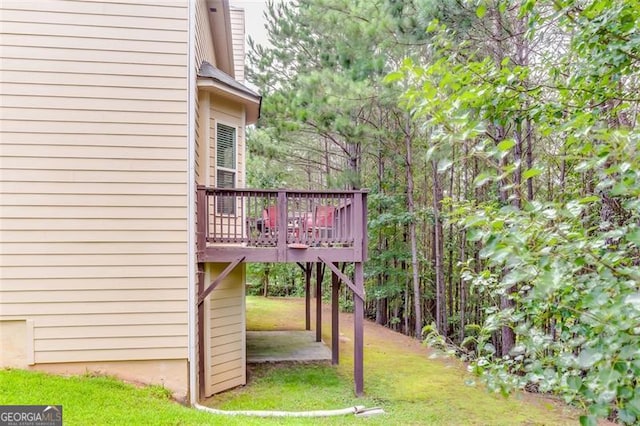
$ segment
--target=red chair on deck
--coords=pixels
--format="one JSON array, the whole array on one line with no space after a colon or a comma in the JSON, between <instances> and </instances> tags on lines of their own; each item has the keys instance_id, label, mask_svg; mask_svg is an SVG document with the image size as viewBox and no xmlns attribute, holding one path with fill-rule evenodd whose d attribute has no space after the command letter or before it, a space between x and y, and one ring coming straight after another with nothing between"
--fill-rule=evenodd
<instances>
[{"instance_id":1,"label":"red chair on deck","mask_svg":"<svg viewBox=\"0 0 640 426\"><path fill-rule=\"evenodd\" d=\"M320 240L332 238L333 234L335 213L336 210L334 206L328 205L319 205L314 208L313 216L307 218L307 231L313 240Z\"/></svg>"},{"instance_id":2,"label":"red chair on deck","mask_svg":"<svg viewBox=\"0 0 640 426\"><path fill-rule=\"evenodd\" d=\"M275 235L277 224L277 205L271 205L263 210L262 225L262 231L264 234Z\"/></svg>"}]
</instances>

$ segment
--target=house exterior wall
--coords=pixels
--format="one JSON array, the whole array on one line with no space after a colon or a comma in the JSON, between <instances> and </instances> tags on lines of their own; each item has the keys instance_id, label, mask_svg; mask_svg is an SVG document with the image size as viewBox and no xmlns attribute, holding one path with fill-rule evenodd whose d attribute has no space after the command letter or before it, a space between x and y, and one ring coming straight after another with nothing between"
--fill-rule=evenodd
<instances>
[{"instance_id":1,"label":"house exterior wall","mask_svg":"<svg viewBox=\"0 0 640 426\"><path fill-rule=\"evenodd\" d=\"M231 7L230 10L230 14L233 49L235 79L244 84L245 76L245 16L244 9Z\"/></svg>"},{"instance_id":2,"label":"house exterior wall","mask_svg":"<svg viewBox=\"0 0 640 426\"><path fill-rule=\"evenodd\" d=\"M205 331L205 338L208 344L207 360L205 375L207 396L241 385L246 384L246 352L245 289L245 264L240 264L218 285L206 302L205 307L209 320L209 324ZM208 283L218 276L227 265L223 264L212 263L207 265L206 275Z\"/></svg>"},{"instance_id":3,"label":"house exterior wall","mask_svg":"<svg viewBox=\"0 0 640 426\"><path fill-rule=\"evenodd\" d=\"M245 265L241 263L204 301L205 319L205 361L197 363L205 367L205 389L208 396L246 383L245 298ZM196 180L199 185L216 186L216 124L221 123L236 128L237 142L236 168L237 172L236 186L245 186L245 108L240 104L200 89L197 98L196 131ZM210 22L207 18L207 8L203 1L197 3L196 14L196 66L200 66L203 60L216 65L213 57L206 54L210 52L211 40ZM226 264L210 263L205 266L205 286L209 285L225 269ZM242 53L244 57L244 44Z\"/></svg>"},{"instance_id":4,"label":"house exterior wall","mask_svg":"<svg viewBox=\"0 0 640 426\"><path fill-rule=\"evenodd\" d=\"M195 24L195 52L196 68L198 68L202 63L204 61L208 62L214 66L216 66L216 59L214 53L213 41L212 34L210 30L209 15L209 9L206 3L206 0L196 0L195 7L196 7L195 14L196 21Z\"/></svg>"},{"instance_id":5,"label":"house exterior wall","mask_svg":"<svg viewBox=\"0 0 640 426\"><path fill-rule=\"evenodd\" d=\"M205 301L205 339L206 343L205 360L205 388L208 396L246 383L245 300L245 265L241 264L215 289ZM245 153L244 110L242 106L209 93L201 92L199 96L198 132L199 138L199 163L198 183L209 186L216 186L216 127L219 122L236 128L237 142L236 166L237 174L236 186L245 186ZM225 268L226 264L206 264L205 275L205 285L209 285Z\"/></svg>"},{"instance_id":6,"label":"house exterior wall","mask_svg":"<svg viewBox=\"0 0 640 426\"><path fill-rule=\"evenodd\" d=\"M25 333L19 321L33 323L33 342L14 336L12 343L24 341L26 360L20 361L20 350L14 350L13 361L54 369L51 364L79 365L112 365L119 362L147 363L149 371L179 372L182 378L174 384L186 393L188 328L187 197L188 1L139 2L116 1L28 1L8 0L1 2L0 27L1 36L0 209L1 272L0 316L2 339ZM142 368L137 380L148 381ZM211 50L206 41L201 49Z\"/></svg>"},{"instance_id":7,"label":"house exterior wall","mask_svg":"<svg viewBox=\"0 0 640 426\"><path fill-rule=\"evenodd\" d=\"M241 263L212 293L206 307L209 318L209 365L206 373L207 383L207 394L211 395L246 383L245 280L245 264ZM236 154L236 187L245 187L245 152L244 111L242 106L211 94L209 135L213 138L212 147L216 146L215 139L217 122L236 128L237 141ZM216 182L216 149L210 149L209 178L210 182ZM226 265L222 264L209 264L209 273L213 279L220 274Z\"/></svg>"},{"instance_id":8,"label":"house exterior wall","mask_svg":"<svg viewBox=\"0 0 640 426\"><path fill-rule=\"evenodd\" d=\"M204 169L207 165L206 160L207 157L206 152L209 148L208 137L208 131L203 124L207 122L208 112L209 94L199 91L195 97L195 153L194 157L195 177L197 184L202 185L209 185ZM209 27L208 10L205 0L197 0L195 4L196 8L195 13L195 66L197 71L204 60L216 66L215 57L213 51L213 41ZM197 368L204 368L201 366L206 365L199 357L196 361ZM195 339L197 348L201 343L198 335ZM195 330L199 329L198 317L196 316ZM199 381L200 375L196 373L197 381ZM200 389L200 383L195 387ZM197 209L202 207L196 206ZM196 218L198 217L196 210Z\"/></svg>"}]
</instances>

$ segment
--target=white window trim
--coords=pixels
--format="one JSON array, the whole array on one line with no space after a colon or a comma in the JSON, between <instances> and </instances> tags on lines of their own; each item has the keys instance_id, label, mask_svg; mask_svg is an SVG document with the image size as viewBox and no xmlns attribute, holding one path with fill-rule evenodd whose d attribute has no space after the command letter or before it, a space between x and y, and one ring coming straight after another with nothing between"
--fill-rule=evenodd
<instances>
[{"instance_id":1,"label":"white window trim","mask_svg":"<svg viewBox=\"0 0 640 426\"><path fill-rule=\"evenodd\" d=\"M215 171L214 175L215 183L215 187L219 187L218 176L218 171L225 171L233 173L234 177L233 180L234 180L232 188L237 188L238 184L238 178L239 170L238 163L239 141L239 128L238 126L223 120L214 119L215 131ZM226 167L218 166L218 125L223 125L234 129L234 145L235 143L233 161L235 168L231 169ZM234 213L229 213L218 210L220 206L216 206L216 214L223 216L233 217L237 215L236 208L234 208ZM235 203L233 207L237 207Z\"/></svg>"},{"instance_id":2,"label":"white window trim","mask_svg":"<svg viewBox=\"0 0 640 426\"><path fill-rule=\"evenodd\" d=\"M215 171L216 169L215 178L215 186L218 187L218 180L217 171L219 170L226 171L234 173L234 188L237 187L237 183L239 167L238 166L239 136L239 127L231 123L226 122L222 120L214 119L215 129ZM235 168L232 169L225 167L218 166L218 125L222 125L236 129L235 130L235 137L234 144L235 142L234 157L233 161Z\"/></svg>"}]
</instances>

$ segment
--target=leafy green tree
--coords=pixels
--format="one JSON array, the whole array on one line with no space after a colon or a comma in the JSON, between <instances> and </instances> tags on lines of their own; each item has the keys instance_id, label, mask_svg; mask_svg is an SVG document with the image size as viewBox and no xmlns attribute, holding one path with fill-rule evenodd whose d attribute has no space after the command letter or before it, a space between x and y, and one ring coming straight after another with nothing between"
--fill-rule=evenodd
<instances>
[{"instance_id":1,"label":"leafy green tree","mask_svg":"<svg viewBox=\"0 0 640 426\"><path fill-rule=\"evenodd\" d=\"M271 5L268 12L271 47L253 46L250 75L265 95L261 122L250 144L253 170L249 178L260 185L318 188L370 188L369 222L370 260L367 266L368 311L378 322L419 337L424 323L431 339L455 345L492 387L505 392L513 386L527 386L557 393L587 409L584 424L605 415L630 424L638 421L638 382L639 216L638 146L640 7L637 0L555 0L551 2L492 0L395 1L301 0ZM285 283L295 275L281 271Z\"/></svg>"},{"instance_id":2,"label":"leafy green tree","mask_svg":"<svg viewBox=\"0 0 640 426\"><path fill-rule=\"evenodd\" d=\"M301 0L297 2L269 5L270 47L254 46L250 55L251 77L261 88L264 95L262 126L268 129L291 154L285 157L304 156L321 177L314 182L324 187L360 188L365 183L379 193L380 199L384 199L388 187L405 195L394 199L403 201L402 209L392 221L396 224L395 235L386 227L380 227L373 253L386 268L399 268L398 275L375 267L367 272L376 271L375 290L369 293L376 295L380 310L387 297L398 295L398 284L389 282L385 277L410 276L412 300L407 292L402 304L405 318L412 317L414 334L419 335L423 324L422 269L417 230L422 202L415 195L415 183L422 160L414 161L411 156L419 147L420 135L410 118L397 104L398 89L382 84L384 75L399 64L409 48L416 50L419 44L410 47L409 42L422 42L416 35L415 21L405 19L417 10L416 4L409 2L398 3L381 0L357 3L345 0ZM396 214L396 209L386 203L380 203L377 214ZM398 255L392 262L383 259L383 253L391 246ZM362 166L377 161L377 167ZM381 322L386 315L380 313L378 317ZM408 261L402 251L410 253ZM370 184L375 179L379 184Z\"/></svg>"},{"instance_id":3,"label":"leafy green tree","mask_svg":"<svg viewBox=\"0 0 640 426\"><path fill-rule=\"evenodd\" d=\"M636 423L640 417L639 375L640 371L640 240L640 175L639 134L637 125L640 9L637 1L555 1L553 7L528 0L515 7L509 2L480 2L475 10L479 21L490 21L487 44L498 48L491 53L460 43L460 36L436 21L430 27L438 51L429 65L407 59L399 72L389 75L389 82L404 78L414 83L403 96L405 107L429 129L435 146L473 145L468 155L482 162L483 169L474 180L478 189L494 183L497 199L454 200L450 220L464 227L469 240L482 246L476 259L468 260L463 273L476 292L511 302L486 306L487 316L477 335L467 337L462 346L473 349L473 371L484 376L492 387L506 392L512 386L533 385L563 395L566 400L584 404L589 412L580 421L591 425L597 417L613 416L623 423ZM558 36L540 51L533 51L530 63L518 58L518 47L495 44L495 40L520 28L532 41L551 25ZM550 151L523 167L523 136L541 139ZM548 185L534 198L528 182L545 176ZM505 328L515 331L513 346L505 344ZM562 193L553 192L557 176ZM501 329L503 339L495 339Z\"/></svg>"}]
</instances>

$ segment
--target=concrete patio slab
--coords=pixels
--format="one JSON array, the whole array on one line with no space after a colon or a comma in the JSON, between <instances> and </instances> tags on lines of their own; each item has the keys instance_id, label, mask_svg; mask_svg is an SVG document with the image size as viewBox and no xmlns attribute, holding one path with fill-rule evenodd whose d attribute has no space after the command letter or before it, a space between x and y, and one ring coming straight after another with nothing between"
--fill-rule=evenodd
<instances>
[{"instance_id":1,"label":"concrete patio slab","mask_svg":"<svg viewBox=\"0 0 640 426\"><path fill-rule=\"evenodd\" d=\"M331 350L321 342L315 342L315 332L311 331L247 331L246 335L247 359L247 363L259 363L293 361L303 362L322 361L331 361Z\"/></svg>"}]
</instances>

